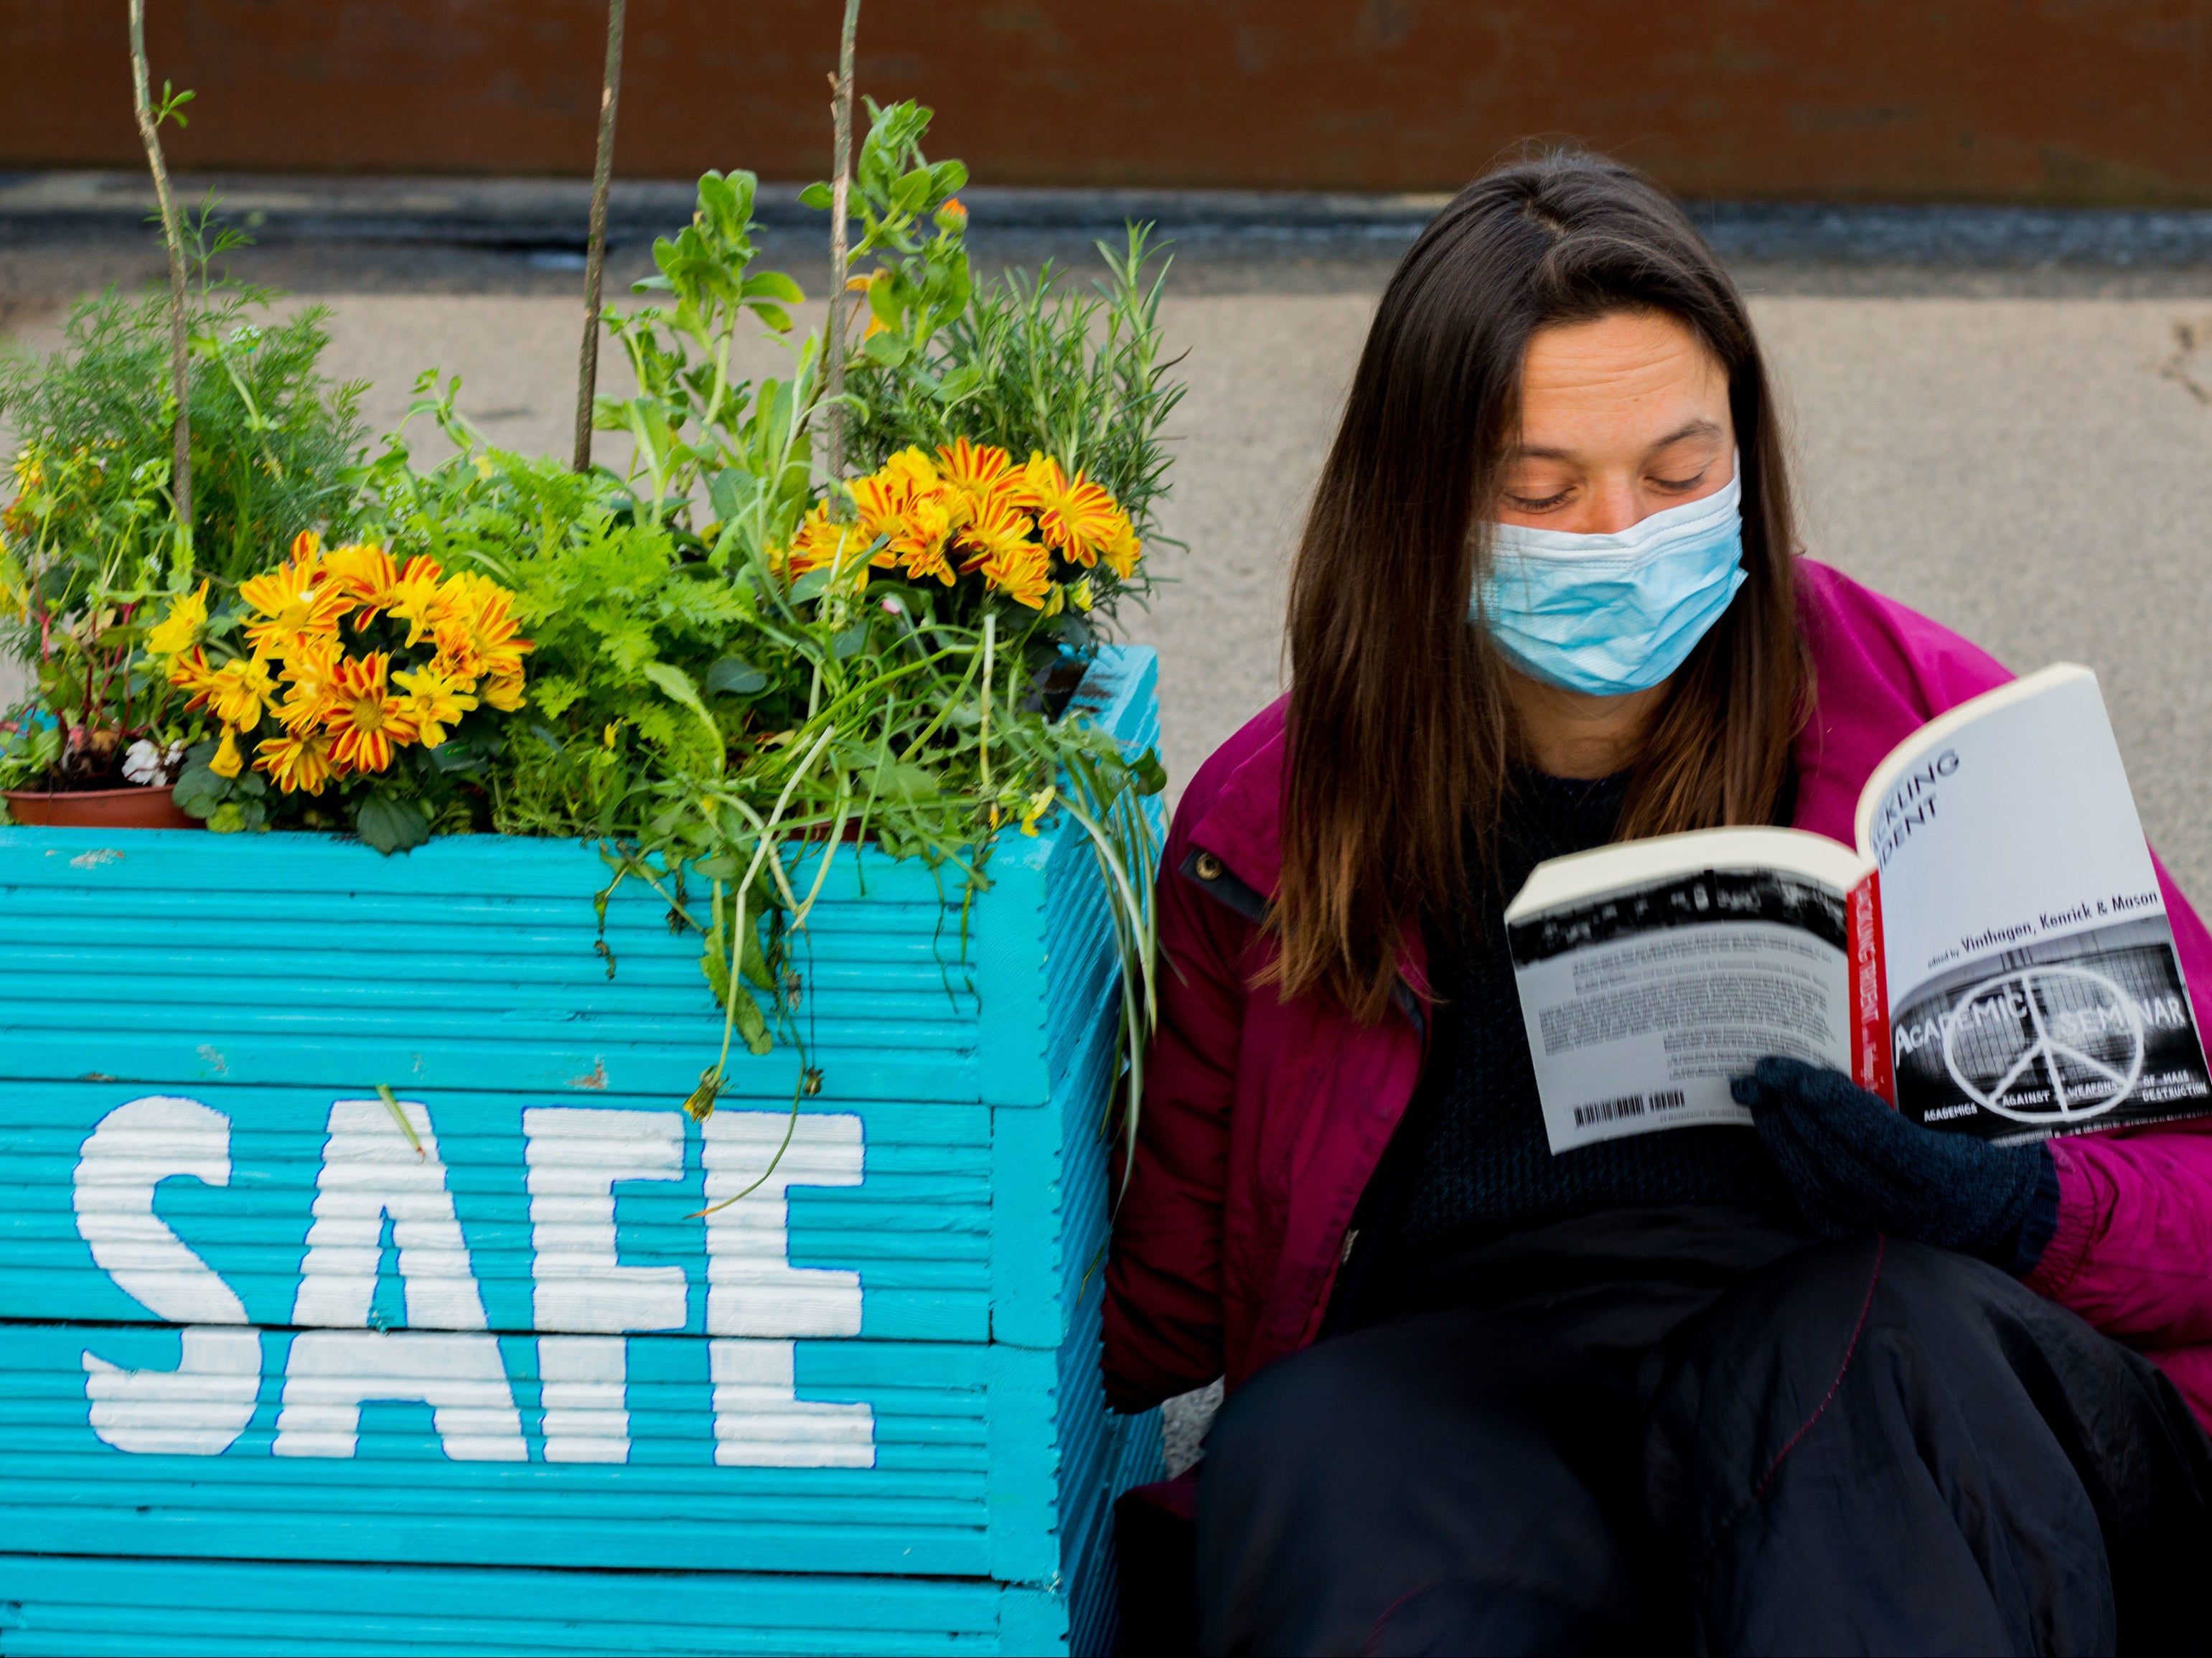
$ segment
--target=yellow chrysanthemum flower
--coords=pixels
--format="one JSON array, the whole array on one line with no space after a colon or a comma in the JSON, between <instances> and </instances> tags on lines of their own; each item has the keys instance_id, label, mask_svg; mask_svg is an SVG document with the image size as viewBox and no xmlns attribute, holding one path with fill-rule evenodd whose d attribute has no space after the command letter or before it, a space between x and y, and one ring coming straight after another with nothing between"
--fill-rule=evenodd
<instances>
[{"instance_id":1,"label":"yellow chrysanthemum flower","mask_svg":"<svg viewBox=\"0 0 2212 1658\"><path fill-rule=\"evenodd\" d=\"M196 592L181 594L173 599L162 621L149 631L145 647L150 654L167 657L174 656L195 646L208 619L207 593L210 584L204 580Z\"/></svg>"},{"instance_id":2,"label":"yellow chrysanthemum flower","mask_svg":"<svg viewBox=\"0 0 2212 1658\"><path fill-rule=\"evenodd\" d=\"M441 662L440 671L452 680L473 682L486 677L522 677L521 656L534 648L533 641L520 637L520 627L511 615L513 594L490 580L464 571L447 582L447 611L433 629Z\"/></svg>"},{"instance_id":3,"label":"yellow chrysanthemum flower","mask_svg":"<svg viewBox=\"0 0 2212 1658\"><path fill-rule=\"evenodd\" d=\"M330 580L361 609L356 625L366 626L386 609L399 574L389 553L379 544L356 544L340 547L325 556L322 566Z\"/></svg>"},{"instance_id":4,"label":"yellow chrysanthemum flower","mask_svg":"<svg viewBox=\"0 0 2212 1658\"><path fill-rule=\"evenodd\" d=\"M417 740L423 748L437 748L446 740L447 727L457 723L465 713L478 706L478 699L457 687L431 669L395 671L391 677L408 692L401 701L401 713L416 728Z\"/></svg>"},{"instance_id":5,"label":"yellow chrysanthemum flower","mask_svg":"<svg viewBox=\"0 0 2212 1658\"><path fill-rule=\"evenodd\" d=\"M987 558L980 567L988 582L1008 597L1030 608L1042 610L1052 590L1048 556L1042 547L1030 542L1021 542Z\"/></svg>"},{"instance_id":6,"label":"yellow chrysanthemum flower","mask_svg":"<svg viewBox=\"0 0 2212 1658\"><path fill-rule=\"evenodd\" d=\"M1087 568L1092 566L1126 523L1110 494L1079 471L1071 481L1054 459L1036 452L1023 470L1022 480L1013 496L1018 503L1036 512L1042 540L1066 557Z\"/></svg>"},{"instance_id":7,"label":"yellow chrysanthemum flower","mask_svg":"<svg viewBox=\"0 0 2212 1658\"><path fill-rule=\"evenodd\" d=\"M878 567L899 566L913 580L935 577L949 586L955 578L946 550L954 528L951 508L940 489L915 493L884 547L870 562Z\"/></svg>"},{"instance_id":8,"label":"yellow chrysanthemum flower","mask_svg":"<svg viewBox=\"0 0 2212 1658\"><path fill-rule=\"evenodd\" d=\"M335 639L338 621L354 606L354 598L325 577L312 532L304 532L295 544L294 556L277 569L240 583L240 596L258 616L246 627L246 636L257 655L283 660L309 641Z\"/></svg>"},{"instance_id":9,"label":"yellow chrysanthemum flower","mask_svg":"<svg viewBox=\"0 0 2212 1658\"><path fill-rule=\"evenodd\" d=\"M328 732L317 727L301 731L289 731L280 737L265 739L258 745L255 767L267 772L282 792L319 794L337 773L331 760L331 739Z\"/></svg>"},{"instance_id":10,"label":"yellow chrysanthemum flower","mask_svg":"<svg viewBox=\"0 0 2212 1658\"><path fill-rule=\"evenodd\" d=\"M437 562L424 554L410 558L385 596L383 607L394 621L408 623L410 629L404 644L413 646L463 598L450 584L441 584L442 570Z\"/></svg>"},{"instance_id":11,"label":"yellow chrysanthemum flower","mask_svg":"<svg viewBox=\"0 0 2212 1658\"><path fill-rule=\"evenodd\" d=\"M483 705L501 712L514 712L523 707L526 700L522 676L519 670L513 674L495 676L483 682L478 688Z\"/></svg>"},{"instance_id":12,"label":"yellow chrysanthemum flower","mask_svg":"<svg viewBox=\"0 0 2212 1658\"><path fill-rule=\"evenodd\" d=\"M331 708L336 693L342 658L337 647L330 641L313 641L294 653L286 663L282 678L286 690L284 700L275 710L279 720L295 736L319 724Z\"/></svg>"},{"instance_id":13,"label":"yellow chrysanthemum flower","mask_svg":"<svg viewBox=\"0 0 2212 1658\"><path fill-rule=\"evenodd\" d=\"M216 754L209 762L210 769L225 779L234 779L244 767L244 758L237 745L237 729L226 724Z\"/></svg>"},{"instance_id":14,"label":"yellow chrysanthemum flower","mask_svg":"<svg viewBox=\"0 0 2212 1658\"><path fill-rule=\"evenodd\" d=\"M1126 580L1132 574L1142 556L1141 544L1127 515L1116 511L1117 526L1102 550L1109 564L1121 579Z\"/></svg>"},{"instance_id":15,"label":"yellow chrysanthemum flower","mask_svg":"<svg viewBox=\"0 0 2212 1658\"><path fill-rule=\"evenodd\" d=\"M388 658L385 653L373 653L362 658L349 658L340 664L330 707L324 716L324 726L332 735L331 757L337 765L358 773L380 773L389 768L397 747L415 739L416 728L403 711L399 699L390 695L386 681Z\"/></svg>"},{"instance_id":16,"label":"yellow chrysanthemum flower","mask_svg":"<svg viewBox=\"0 0 2212 1658\"><path fill-rule=\"evenodd\" d=\"M929 456L918 446L910 446L888 458L880 474L907 482L918 490L934 488L940 481L934 465Z\"/></svg>"},{"instance_id":17,"label":"yellow chrysanthemum flower","mask_svg":"<svg viewBox=\"0 0 2212 1658\"><path fill-rule=\"evenodd\" d=\"M207 689L208 705L217 718L231 726L249 730L260 723L265 704L276 697L276 686L264 661L258 658L238 658L227 662L211 676Z\"/></svg>"}]
</instances>

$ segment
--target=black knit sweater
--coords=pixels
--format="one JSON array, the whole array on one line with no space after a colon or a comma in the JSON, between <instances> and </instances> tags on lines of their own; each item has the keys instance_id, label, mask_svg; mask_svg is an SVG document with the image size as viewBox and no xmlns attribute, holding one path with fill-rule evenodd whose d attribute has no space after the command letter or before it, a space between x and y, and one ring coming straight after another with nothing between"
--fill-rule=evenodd
<instances>
[{"instance_id":1,"label":"black knit sweater","mask_svg":"<svg viewBox=\"0 0 2212 1658\"><path fill-rule=\"evenodd\" d=\"M1413 1101L1362 1202L1332 1321L1341 1328L1350 1301L1361 1324L1422 1296L1418 1286L1457 1254L1519 1230L1614 1208L1713 1204L1790 1218L1795 1211L1778 1175L1749 1127L1705 1126L1617 1139L1553 1156L1548 1146L1502 920L1504 906L1538 862L1609 841L1625 798L1626 776L1576 782L1523 772L1508 810L1495 874L1486 880L1478 913L1429 925L1431 981L1438 997L1425 1064Z\"/></svg>"}]
</instances>

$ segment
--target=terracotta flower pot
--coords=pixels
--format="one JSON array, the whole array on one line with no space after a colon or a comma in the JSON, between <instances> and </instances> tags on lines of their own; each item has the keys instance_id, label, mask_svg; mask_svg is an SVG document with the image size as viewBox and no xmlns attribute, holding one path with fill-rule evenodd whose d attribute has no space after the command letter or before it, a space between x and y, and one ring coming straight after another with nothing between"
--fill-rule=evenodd
<instances>
[{"instance_id":1,"label":"terracotta flower pot","mask_svg":"<svg viewBox=\"0 0 2212 1658\"><path fill-rule=\"evenodd\" d=\"M4 795L14 822L25 826L132 829L197 829L204 825L174 805L171 786L129 786L125 788L81 792L9 791Z\"/></svg>"}]
</instances>

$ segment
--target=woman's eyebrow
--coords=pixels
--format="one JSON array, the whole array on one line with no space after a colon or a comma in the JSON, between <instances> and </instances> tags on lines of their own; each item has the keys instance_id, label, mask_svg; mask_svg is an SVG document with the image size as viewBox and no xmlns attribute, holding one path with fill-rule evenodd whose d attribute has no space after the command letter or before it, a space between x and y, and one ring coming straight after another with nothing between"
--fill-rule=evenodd
<instances>
[{"instance_id":1,"label":"woman's eyebrow","mask_svg":"<svg viewBox=\"0 0 2212 1658\"><path fill-rule=\"evenodd\" d=\"M1691 438L1723 436L1724 429L1719 423L1710 419L1700 417L1656 440L1649 446L1651 453ZM1516 443L1505 452L1506 460L1547 459L1572 463L1581 459L1575 452L1562 448Z\"/></svg>"},{"instance_id":2,"label":"woman's eyebrow","mask_svg":"<svg viewBox=\"0 0 2212 1658\"><path fill-rule=\"evenodd\" d=\"M1656 451L1692 438L1701 437L1720 437L1724 431L1718 422L1701 417L1689 422L1680 428L1656 440L1651 446Z\"/></svg>"}]
</instances>

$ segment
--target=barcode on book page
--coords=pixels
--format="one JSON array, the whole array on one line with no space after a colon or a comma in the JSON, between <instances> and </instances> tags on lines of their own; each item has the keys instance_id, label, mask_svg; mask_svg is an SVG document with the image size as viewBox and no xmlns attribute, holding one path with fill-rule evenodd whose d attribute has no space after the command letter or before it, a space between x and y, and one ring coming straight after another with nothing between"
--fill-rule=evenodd
<instances>
[{"instance_id":1,"label":"barcode on book page","mask_svg":"<svg viewBox=\"0 0 2212 1658\"><path fill-rule=\"evenodd\" d=\"M1686 1103L1686 1095L1682 1090L1667 1090L1647 1094L1640 1093L1620 1096L1573 1108L1574 1125L1578 1129L1644 1114L1647 1111L1658 1112L1678 1108Z\"/></svg>"}]
</instances>

